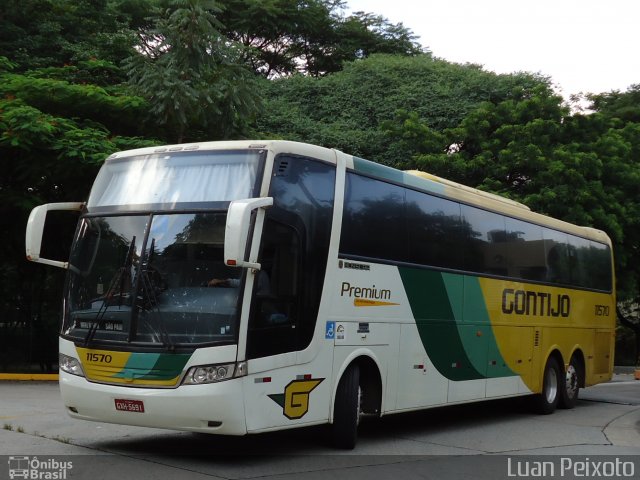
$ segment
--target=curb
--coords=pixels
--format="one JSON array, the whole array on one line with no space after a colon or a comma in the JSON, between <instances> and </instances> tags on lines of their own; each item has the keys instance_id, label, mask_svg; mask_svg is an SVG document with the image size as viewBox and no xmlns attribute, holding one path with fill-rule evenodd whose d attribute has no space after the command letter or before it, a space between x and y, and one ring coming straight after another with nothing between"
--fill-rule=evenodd
<instances>
[{"instance_id":1,"label":"curb","mask_svg":"<svg viewBox=\"0 0 640 480\"><path fill-rule=\"evenodd\" d=\"M9 373L0 373L0 381L59 381L59 374L31 374Z\"/></svg>"},{"instance_id":2,"label":"curb","mask_svg":"<svg viewBox=\"0 0 640 480\"><path fill-rule=\"evenodd\" d=\"M633 374L635 370L638 367L632 366L615 366L614 369L614 373L621 374Z\"/></svg>"},{"instance_id":3,"label":"curb","mask_svg":"<svg viewBox=\"0 0 640 480\"><path fill-rule=\"evenodd\" d=\"M640 431L638 427L640 423L640 409L636 409L616 419L604 428L603 432L612 445L620 446L637 447L640 445Z\"/></svg>"}]
</instances>

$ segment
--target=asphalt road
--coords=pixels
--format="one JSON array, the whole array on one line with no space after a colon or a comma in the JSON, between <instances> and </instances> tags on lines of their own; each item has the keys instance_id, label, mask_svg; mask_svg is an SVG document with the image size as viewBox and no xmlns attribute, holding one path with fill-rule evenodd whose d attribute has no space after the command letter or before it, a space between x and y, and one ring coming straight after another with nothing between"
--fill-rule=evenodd
<instances>
[{"instance_id":1,"label":"asphalt road","mask_svg":"<svg viewBox=\"0 0 640 480\"><path fill-rule=\"evenodd\" d=\"M494 479L519 477L525 474L550 478L600 478L617 468L617 478L623 478L633 469L632 478L640 478L640 382L626 375L617 375L613 382L585 389L575 409L559 410L552 415L540 416L530 413L523 399L500 400L391 416L362 423L357 449L347 452L334 450L329 445L323 428L313 428L245 437L224 437L86 422L72 419L65 414L56 383L2 382L0 387L0 480L17 473L18 458L27 458L40 478L81 479L174 479L322 479L329 478L364 479L391 478L414 479Z\"/></svg>"}]
</instances>

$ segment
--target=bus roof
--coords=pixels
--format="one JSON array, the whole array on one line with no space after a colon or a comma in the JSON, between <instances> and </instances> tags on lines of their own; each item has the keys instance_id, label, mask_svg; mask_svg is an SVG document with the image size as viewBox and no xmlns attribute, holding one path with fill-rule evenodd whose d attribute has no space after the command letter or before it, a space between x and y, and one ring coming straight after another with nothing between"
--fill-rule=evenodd
<instances>
[{"instance_id":1,"label":"bus roof","mask_svg":"<svg viewBox=\"0 0 640 480\"><path fill-rule=\"evenodd\" d=\"M415 170L403 171L354 156L346 155L347 167L357 172L428 192L447 198L548 227L611 245L611 241L605 232L593 228L577 226L557 219L533 212L526 205L504 197L470 187L424 172ZM282 140L241 140L237 141L216 141L156 146L118 152L108 156L107 161L132 156L179 152L238 149L266 149L275 153L291 153L315 158L335 164L337 151L336 150L305 143Z\"/></svg>"},{"instance_id":2,"label":"bus roof","mask_svg":"<svg viewBox=\"0 0 640 480\"><path fill-rule=\"evenodd\" d=\"M299 155L308 156L332 163L336 164L336 155L335 150L305 143L281 140L239 140L235 141L220 141L202 142L168 145L155 146L117 152L108 157L107 161L126 157L167 153L241 149L266 149L271 151L275 154L282 153L294 153Z\"/></svg>"}]
</instances>

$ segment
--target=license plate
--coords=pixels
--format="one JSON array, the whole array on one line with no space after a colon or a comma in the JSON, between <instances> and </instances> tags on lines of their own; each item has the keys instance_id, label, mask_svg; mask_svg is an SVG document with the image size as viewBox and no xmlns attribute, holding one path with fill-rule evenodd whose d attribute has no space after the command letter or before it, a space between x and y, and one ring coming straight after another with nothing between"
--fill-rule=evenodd
<instances>
[{"instance_id":1,"label":"license plate","mask_svg":"<svg viewBox=\"0 0 640 480\"><path fill-rule=\"evenodd\" d=\"M115 399L115 406L116 410L121 411L141 413L144 413L145 411L143 402L139 400L121 399Z\"/></svg>"}]
</instances>

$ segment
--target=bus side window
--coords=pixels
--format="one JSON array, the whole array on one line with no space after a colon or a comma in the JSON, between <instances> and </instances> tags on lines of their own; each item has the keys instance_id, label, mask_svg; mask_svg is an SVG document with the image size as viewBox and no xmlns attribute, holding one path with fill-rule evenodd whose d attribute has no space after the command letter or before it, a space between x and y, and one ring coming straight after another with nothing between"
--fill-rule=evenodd
<instances>
[{"instance_id":1,"label":"bus side window","mask_svg":"<svg viewBox=\"0 0 640 480\"><path fill-rule=\"evenodd\" d=\"M251 359L295 350L297 339L296 329L299 313L298 287L300 260L299 236L294 228L266 218L260 258L262 269L258 272L254 283L254 298L251 311L248 350Z\"/></svg>"},{"instance_id":2,"label":"bus side window","mask_svg":"<svg viewBox=\"0 0 640 480\"><path fill-rule=\"evenodd\" d=\"M298 289L299 251L299 242L298 237L294 229L271 220L267 220L264 234L263 249L261 257L262 269L257 275L254 287L255 294L260 306L261 314L256 323L263 326L289 324L295 323L296 317L295 307Z\"/></svg>"},{"instance_id":3,"label":"bus side window","mask_svg":"<svg viewBox=\"0 0 640 480\"><path fill-rule=\"evenodd\" d=\"M274 171L269 193L274 199L274 205L267 209L262 237L259 260L265 273L269 275L270 294L266 295L259 291L260 277L256 279L249 324L247 354L250 359L304 349L310 344L315 328L324 282L331 231L335 185L335 166L311 158L286 154L282 154L275 158Z\"/></svg>"}]
</instances>

